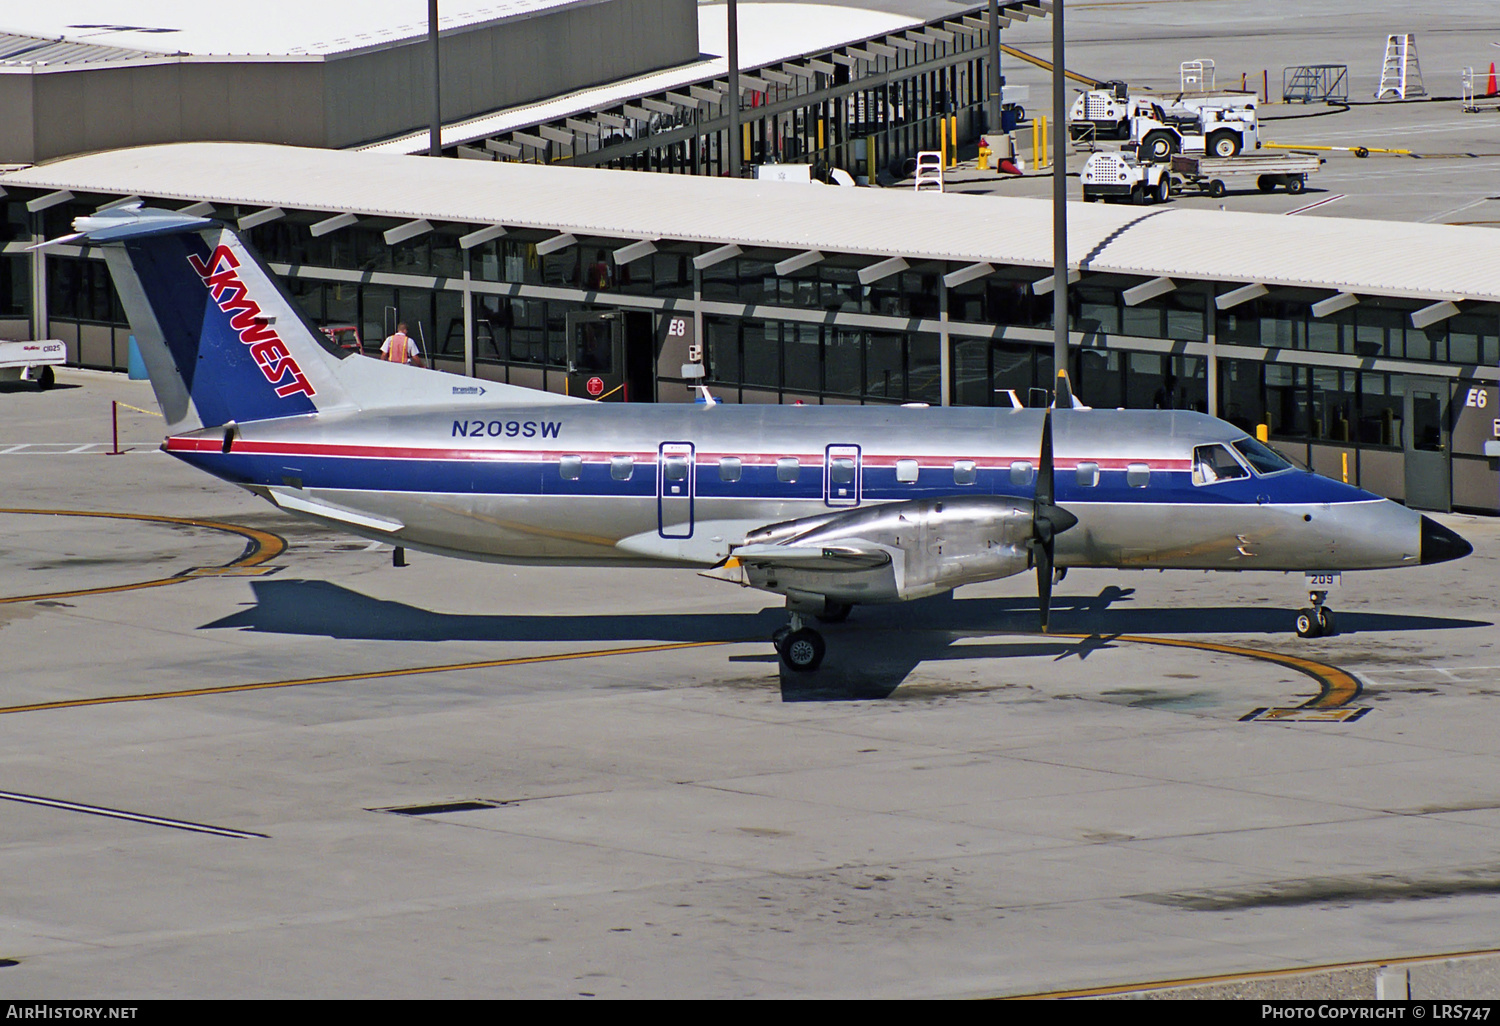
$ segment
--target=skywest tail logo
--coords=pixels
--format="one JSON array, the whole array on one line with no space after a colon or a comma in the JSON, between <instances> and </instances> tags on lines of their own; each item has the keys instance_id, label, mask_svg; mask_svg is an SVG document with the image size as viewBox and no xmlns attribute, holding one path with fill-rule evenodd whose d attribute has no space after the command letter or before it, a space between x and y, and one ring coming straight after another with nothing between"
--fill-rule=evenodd
<instances>
[{"instance_id":1,"label":"skywest tail logo","mask_svg":"<svg viewBox=\"0 0 1500 1026\"><path fill-rule=\"evenodd\" d=\"M250 353L266 380L274 386L277 396L285 398L299 393L312 397L316 392L278 335L264 320L258 303L248 298L246 288L236 272L240 263L228 246L219 245L206 263L193 253L188 256L188 260L221 310L231 315L229 323Z\"/></svg>"}]
</instances>

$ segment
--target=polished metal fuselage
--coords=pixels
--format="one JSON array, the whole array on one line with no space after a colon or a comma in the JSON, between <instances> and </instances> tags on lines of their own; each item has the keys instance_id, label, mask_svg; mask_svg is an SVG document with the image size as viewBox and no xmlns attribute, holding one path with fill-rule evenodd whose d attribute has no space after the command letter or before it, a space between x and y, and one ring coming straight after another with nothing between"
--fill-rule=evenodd
<instances>
[{"instance_id":1,"label":"polished metal fuselage","mask_svg":"<svg viewBox=\"0 0 1500 1026\"><path fill-rule=\"evenodd\" d=\"M755 527L885 503L982 495L1029 501L1034 495L1044 411L970 408L566 404L504 408L477 401L466 405L317 415L239 425L226 453L220 428L169 438L165 448L195 465L293 508L356 533L415 548L481 560L582 565L710 565L721 560ZM1235 570L1352 570L1416 564L1420 554L1420 517L1401 505L1298 469L1215 484L1193 484L1193 447L1245 438L1244 431L1191 411L1053 410L1057 503L1078 518L1077 526L1056 538L1057 566Z\"/></svg>"}]
</instances>

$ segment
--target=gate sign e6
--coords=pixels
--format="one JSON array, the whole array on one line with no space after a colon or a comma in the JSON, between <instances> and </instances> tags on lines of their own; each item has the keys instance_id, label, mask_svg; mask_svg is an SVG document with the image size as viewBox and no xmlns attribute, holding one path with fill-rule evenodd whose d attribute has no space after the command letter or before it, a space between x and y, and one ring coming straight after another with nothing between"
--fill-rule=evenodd
<instances>
[{"instance_id":1,"label":"gate sign e6","mask_svg":"<svg viewBox=\"0 0 1500 1026\"><path fill-rule=\"evenodd\" d=\"M1471 381L1459 381L1454 397L1452 428L1452 452L1461 455L1486 455L1486 443L1500 438L1500 396L1495 385Z\"/></svg>"}]
</instances>

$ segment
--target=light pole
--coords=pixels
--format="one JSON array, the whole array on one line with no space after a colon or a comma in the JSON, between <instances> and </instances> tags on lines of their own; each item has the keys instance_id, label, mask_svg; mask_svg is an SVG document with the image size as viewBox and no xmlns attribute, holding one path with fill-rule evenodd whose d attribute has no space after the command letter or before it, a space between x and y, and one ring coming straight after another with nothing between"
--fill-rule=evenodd
<instances>
[{"instance_id":1,"label":"light pole","mask_svg":"<svg viewBox=\"0 0 1500 1026\"><path fill-rule=\"evenodd\" d=\"M429 29L428 33L432 57L432 104L430 126L429 155L437 157L442 156L439 60L438 41L438 0L428 0L428 17Z\"/></svg>"},{"instance_id":2,"label":"light pole","mask_svg":"<svg viewBox=\"0 0 1500 1026\"><path fill-rule=\"evenodd\" d=\"M1053 7L1053 109L1052 120L1053 142L1053 209L1054 253L1053 300L1054 334L1053 356L1054 388L1060 392L1065 386L1069 354L1068 335L1068 272L1066 199L1067 193L1066 159L1068 134L1066 118L1064 31L1064 0L1055 0Z\"/></svg>"},{"instance_id":3,"label":"light pole","mask_svg":"<svg viewBox=\"0 0 1500 1026\"><path fill-rule=\"evenodd\" d=\"M737 0L727 0L728 65L729 149L729 176L738 178L741 173L741 140L738 41L737 34Z\"/></svg>"},{"instance_id":4,"label":"light pole","mask_svg":"<svg viewBox=\"0 0 1500 1026\"><path fill-rule=\"evenodd\" d=\"M989 102L987 108L988 132L995 133L1002 131L1001 120L1000 45L999 28L999 0L989 0L989 44L988 48L989 64L988 82Z\"/></svg>"}]
</instances>

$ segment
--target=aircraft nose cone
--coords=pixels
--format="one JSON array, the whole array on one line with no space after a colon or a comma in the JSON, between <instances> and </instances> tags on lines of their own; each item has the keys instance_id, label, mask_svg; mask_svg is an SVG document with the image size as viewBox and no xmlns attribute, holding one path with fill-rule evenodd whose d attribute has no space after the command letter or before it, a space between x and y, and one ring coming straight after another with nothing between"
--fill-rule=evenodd
<instances>
[{"instance_id":1,"label":"aircraft nose cone","mask_svg":"<svg viewBox=\"0 0 1500 1026\"><path fill-rule=\"evenodd\" d=\"M1472 545L1456 533L1424 515L1421 519L1420 554L1420 563L1424 565L1452 560L1466 556L1472 552Z\"/></svg>"}]
</instances>

